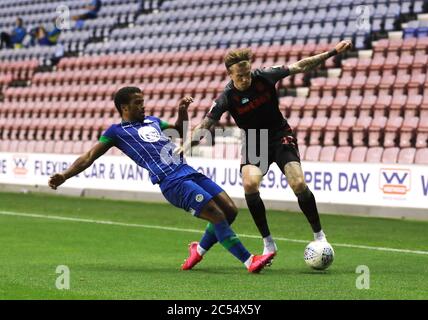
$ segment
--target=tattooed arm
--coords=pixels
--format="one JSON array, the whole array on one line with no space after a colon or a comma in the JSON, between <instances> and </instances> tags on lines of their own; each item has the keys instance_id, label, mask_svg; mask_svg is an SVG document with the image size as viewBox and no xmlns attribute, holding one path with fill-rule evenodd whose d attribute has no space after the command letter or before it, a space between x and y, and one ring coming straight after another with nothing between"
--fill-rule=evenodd
<instances>
[{"instance_id":1,"label":"tattooed arm","mask_svg":"<svg viewBox=\"0 0 428 320\"><path fill-rule=\"evenodd\" d=\"M309 57L301 60L288 66L290 74L294 74L298 73L305 72L312 70L317 67L323 62L329 58L333 56L346 51L352 47L352 42L345 40L338 43L333 50Z\"/></svg>"}]
</instances>

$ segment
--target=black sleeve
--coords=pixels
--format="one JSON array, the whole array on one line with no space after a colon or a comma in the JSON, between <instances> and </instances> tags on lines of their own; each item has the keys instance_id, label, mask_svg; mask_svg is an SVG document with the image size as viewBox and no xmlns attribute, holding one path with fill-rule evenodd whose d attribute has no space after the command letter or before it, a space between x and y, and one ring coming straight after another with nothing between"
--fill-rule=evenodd
<instances>
[{"instance_id":1,"label":"black sleeve","mask_svg":"<svg viewBox=\"0 0 428 320\"><path fill-rule=\"evenodd\" d=\"M273 84L275 84L282 79L290 75L290 71L289 71L288 67L287 67L283 65L276 65L278 66L274 66L256 70L255 73L263 77L269 81Z\"/></svg>"},{"instance_id":2,"label":"black sleeve","mask_svg":"<svg viewBox=\"0 0 428 320\"><path fill-rule=\"evenodd\" d=\"M225 94L223 94L216 100L215 100L210 110L207 115L210 118L214 120L219 121L223 113L227 111L228 109L228 103L227 98Z\"/></svg>"}]
</instances>

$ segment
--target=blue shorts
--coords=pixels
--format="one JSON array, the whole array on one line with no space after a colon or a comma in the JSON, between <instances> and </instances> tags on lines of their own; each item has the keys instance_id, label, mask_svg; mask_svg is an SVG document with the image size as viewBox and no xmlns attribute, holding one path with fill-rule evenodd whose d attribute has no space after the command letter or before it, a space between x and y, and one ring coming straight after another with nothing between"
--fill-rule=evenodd
<instances>
[{"instance_id":1,"label":"blue shorts","mask_svg":"<svg viewBox=\"0 0 428 320\"><path fill-rule=\"evenodd\" d=\"M199 216L204 206L215 196L224 191L223 189L210 179L198 172L188 165L184 165L178 171L162 180L159 185L164 196L170 203L191 213L195 216Z\"/></svg>"}]
</instances>

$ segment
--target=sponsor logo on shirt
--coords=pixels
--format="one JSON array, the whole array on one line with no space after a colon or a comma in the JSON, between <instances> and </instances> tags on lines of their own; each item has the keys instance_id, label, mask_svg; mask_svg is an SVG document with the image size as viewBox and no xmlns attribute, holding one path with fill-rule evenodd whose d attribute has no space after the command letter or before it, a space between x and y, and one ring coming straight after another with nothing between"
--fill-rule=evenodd
<instances>
[{"instance_id":1,"label":"sponsor logo on shirt","mask_svg":"<svg viewBox=\"0 0 428 320\"><path fill-rule=\"evenodd\" d=\"M151 143L159 141L161 136L160 137L160 133L153 127L149 126L145 126L138 129L138 133L140 137L143 141Z\"/></svg>"}]
</instances>

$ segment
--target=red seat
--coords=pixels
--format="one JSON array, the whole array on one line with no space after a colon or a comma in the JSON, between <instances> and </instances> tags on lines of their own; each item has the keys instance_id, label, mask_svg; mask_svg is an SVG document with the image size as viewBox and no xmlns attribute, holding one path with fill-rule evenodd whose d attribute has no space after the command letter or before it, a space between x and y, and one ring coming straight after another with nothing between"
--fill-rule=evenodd
<instances>
[{"instance_id":1,"label":"red seat","mask_svg":"<svg viewBox=\"0 0 428 320\"><path fill-rule=\"evenodd\" d=\"M360 96L362 93L362 89L365 85L367 80L367 77L364 75L360 75L353 78L353 79L351 87L350 96Z\"/></svg>"},{"instance_id":2,"label":"red seat","mask_svg":"<svg viewBox=\"0 0 428 320\"><path fill-rule=\"evenodd\" d=\"M322 90L325 85L327 78L323 77L317 77L311 79L310 93L310 97L314 96L318 97L322 95Z\"/></svg>"},{"instance_id":3,"label":"red seat","mask_svg":"<svg viewBox=\"0 0 428 320\"><path fill-rule=\"evenodd\" d=\"M391 93L391 89L394 85L396 80L396 76L391 74L384 74L381 79L381 81L379 85L379 90L378 94L381 95L388 95Z\"/></svg>"},{"instance_id":4,"label":"red seat","mask_svg":"<svg viewBox=\"0 0 428 320\"><path fill-rule=\"evenodd\" d=\"M343 72L342 75L349 76L354 76L354 72L356 69L358 62L359 59L357 58L349 58L342 61L342 68Z\"/></svg>"},{"instance_id":5,"label":"red seat","mask_svg":"<svg viewBox=\"0 0 428 320\"><path fill-rule=\"evenodd\" d=\"M408 94L409 96L418 95L420 91L421 91L423 90L423 86L425 82L426 78L426 74L422 73L420 73L414 72L418 69L414 70L413 71L412 75L409 80L407 88L408 88Z\"/></svg>"},{"instance_id":6,"label":"red seat","mask_svg":"<svg viewBox=\"0 0 428 320\"><path fill-rule=\"evenodd\" d=\"M325 129L325 132L323 141L323 145L326 146L330 146L335 145L335 141L338 129L342 121L342 118L338 117L333 117L328 119Z\"/></svg>"},{"instance_id":7,"label":"red seat","mask_svg":"<svg viewBox=\"0 0 428 320\"><path fill-rule=\"evenodd\" d=\"M355 126L356 122L356 117L345 117L342 121L339 127L338 141L338 145L341 146L346 146L351 145L350 142L350 135L351 129Z\"/></svg>"},{"instance_id":8,"label":"red seat","mask_svg":"<svg viewBox=\"0 0 428 320\"><path fill-rule=\"evenodd\" d=\"M331 115L329 116L342 116L347 105L348 101L348 97L346 96L339 96L334 98L333 103L331 107Z\"/></svg>"},{"instance_id":9,"label":"red seat","mask_svg":"<svg viewBox=\"0 0 428 320\"><path fill-rule=\"evenodd\" d=\"M308 161L319 161L319 158L321 150L321 146L317 145L318 146L311 146L307 147L305 155L305 160Z\"/></svg>"},{"instance_id":10,"label":"red seat","mask_svg":"<svg viewBox=\"0 0 428 320\"><path fill-rule=\"evenodd\" d=\"M358 118L356 123L352 130L352 145L355 146L361 146L365 145L364 140L368 133L368 129L372 121L372 119L373 118L364 116Z\"/></svg>"},{"instance_id":11,"label":"red seat","mask_svg":"<svg viewBox=\"0 0 428 320\"><path fill-rule=\"evenodd\" d=\"M407 101L407 102L404 108L404 118L416 116L420 106L421 106L422 102L422 96L420 95L409 95Z\"/></svg>"},{"instance_id":12,"label":"red seat","mask_svg":"<svg viewBox=\"0 0 428 320\"><path fill-rule=\"evenodd\" d=\"M369 67L372 68L373 60L374 59L368 58L359 58L358 61L356 69L356 74L354 75L367 75L367 70L368 72ZM383 66L383 63L382 64Z\"/></svg>"},{"instance_id":13,"label":"red seat","mask_svg":"<svg viewBox=\"0 0 428 320\"><path fill-rule=\"evenodd\" d=\"M394 94L405 94L408 84L410 83L411 77L411 76L406 74L404 75L397 76L397 78L394 85ZM417 92L416 93L417 95Z\"/></svg>"},{"instance_id":14,"label":"red seat","mask_svg":"<svg viewBox=\"0 0 428 320\"><path fill-rule=\"evenodd\" d=\"M357 147L352 149L350 157L350 161L353 162L365 162L367 152L368 148L364 146L362 147Z\"/></svg>"},{"instance_id":15,"label":"red seat","mask_svg":"<svg viewBox=\"0 0 428 320\"><path fill-rule=\"evenodd\" d=\"M414 138L419 121L419 117L406 117L403 123L401 128L399 137L400 141L399 142L399 146L402 148L410 147L412 145L411 140Z\"/></svg>"},{"instance_id":16,"label":"red seat","mask_svg":"<svg viewBox=\"0 0 428 320\"><path fill-rule=\"evenodd\" d=\"M362 96L350 96L346 106L345 113L345 117L355 116L357 113L361 105L363 99Z\"/></svg>"},{"instance_id":17,"label":"red seat","mask_svg":"<svg viewBox=\"0 0 428 320\"><path fill-rule=\"evenodd\" d=\"M339 78L335 77L328 77L326 80L323 90L323 96L333 96L333 94L335 91L337 87L339 82Z\"/></svg>"},{"instance_id":18,"label":"red seat","mask_svg":"<svg viewBox=\"0 0 428 320\"><path fill-rule=\"evenodd\" d=\"M394 74L398 64L399 64L400 57L398 55L394 54L388 54L388 56L386 58L383 68L383 74L386 75L392 75Z\"/></svg>"},{"instance_id":19,"label":"red seat","mask_svg":"<svg viewBox=\"0 0 428 320\"><path fill-rule=\"evenodd\" d=\"M389 113L389 109L392 102L392 96L388 95L379 95L379 96L374 107L373 116L375 117L384 116L388 114Z\"/></svg>"},{"instance_id":20,"label":"red seat","mask_svg":"<svg viewBox=\"0 0 428 320\"><path fill-rule=\"evenodd\" d=\"M403 123L403 118L401 117L394 117L388 119L385 127L385 133L383 146L387 148L389 147L393 147L396 145L396 141L399 129L400 129Z\"/></svg>"},{"instance_id":21,"label":"red seat","mask_svg":"<svg viewBox=\"0 0 428 320\"><path fill-rule=\"evenodd\" d=\"M376 105L377 97L378 96L372 95L365 95L363 99L360 106L359 110L359 116L370 116L373 114L374 106Z\"/></svg>"},{"instance_id":22,"label":"red seat","mask_svg":"<svg viewBox=\"0 0 428 320\"><path fill-rule=\"evenodd\" d=\"M417 128L416 140L415 147L418 148L424 148L428 147L428 117L425 117L420 119L419 124Z\"/></svg>"},{"instance_id":23,"label":"red seat","mask_svg":"<svg viewBox=\"0 0 428 320\"><path fill-rule=\"evenodd\" d=\"M381 76L377 74L370 74L365 84L364 85L364 95L374 95L379 85L381 80Z\"/></svg>"},{"instance_id":24,"label":"red seat","mask_svg":"<svg viewBox=\"0 0 428 320\"><path fill-rule=\"evenodd\" d=\"M419 149L416 151L415 160L415 164L428 164L428 148L422 148L424 149Z\"/></svg>"},{"instance_id":25,"label":"red seat","mask_svg":"<svg viewBox=\"0 0 428 320\"><path fill-rule=\"evenodd\" d=\"M413 164L415 159L416 149L414 148L404 148L400 150L398 157L398 163L405 164Z\"/></svg>"},{"instance_id":26,"label":"red seat","mask_svg":"<svg viewBox=\"0 0 428 320\"><path fill-rule=\"evenodd\" d=\"M351 150L352 152L352 147L348 146L341 146L343 147L338 147L335 154L334 161L339 162L347 162L350 160Z\"/></svg>"},{"instance_id":27,"label":"red seat","mask_svg":"<svg viewBox=\"0 0 428 320\"><path fill-rule=\"evenodd\" d=\"M302 113L304 107L306 103L306 97L295 97L291 106L291 107L290 117L300 117Z\"/></svg>"},{"instance_id":28,"label":"red seat","mask_svg":"<svg viewBox=\"0 0 428 320\"><path fill-rule=\"evenodd\" d=\"M322 117L318 118L315 118L310 131L309 145L316 145L320 144L321 137L324 131L328 121L327 117Z\"/></svg>"},{"instance_id":29,"label":"red seat","mask_svg":"<svg viewBox=\"0 0 428 320\"><path fill-rule=\"evenodd\" d=\"M383 131L387 121L387 117L375 117L372 122L369 128L368 145L370 147L380 146L380 141L381 135Z\"/></svg>"},{"instance_id":30,"label":"red seat","mask_svg":"<svg viewBox=\"0 0 428 320\"><path fill-rule=\"evenodd\" d=\"M326 146L322 148L320 154L319 161L326 162L330 162L334 161L337 147L335 146Z\"/></svg>"},{"instance_id":31,"label":"red seat","mask_svg":"<svg viewBox=\"0 0 428 320\"><path fill-rule=\"evenodd\" d=\"M334 98L331 96L323 96L320 100L318 105L316 109L316 116L319 117L323 117L327 116L330 112L331 108L333 104ZM340 116L340 112L339 114L335 114L331 116Z\"/></svg>"},{"instance_id":32,"label":"red seat","mask_svg":"<svg viewBox=\"0 0 428 320\"><path fill-rule=\"evenodd\" d=\"M306 101L305 105L303 107L303 117L312 117L315 115L315 111L318 105L319 105L320 99L319 97L309 97Z\"/></svg>"},{"instance_id":33,"label":"red seat","mask_svg":"<svg viewBox=\"0 0 428 320\"><path fill-rule=\"evenodd\" d=\"M308 134L308 130L311 128L314 121L315 120L311 117L306 117L301 119L297 128L297 136L298 144L301 145L306 145L306 141Z\"/></svg>"},{"instance_id":34,"label":"red seat","mask_svg":"<svg viewBox=\"0 0 428 320\"><path fill-rule=\"evenodd\" d=\"M398 147L391 147L393 148L388 148L384 149L384 151L382 155L382 163L397 163L398 158L398 154L400 150Z\"/></svg>"},{"instance_id":35,"label":"red seat","mask_svg":"<svg viewBox=\"0 0 428 320\"><path fill-rule=\"evenodd\" d=\"M338 84L336 88L336 96L344 96L348 95L348 91L351 87L353 81L353 77L349 76L344 76L340 78Z\"/></svg>"},{"instance_id":36,"label":"red seat","mask_svg":"<svg viewBox=\"0 0 428 320\"><path fill-rule=\"evenodd\" d=\"M381 147L372 147L367 150L366 158L366 162L371 163L380 163L382 158L383 150L385 150Z\"/></svg>"}]
</instances>

